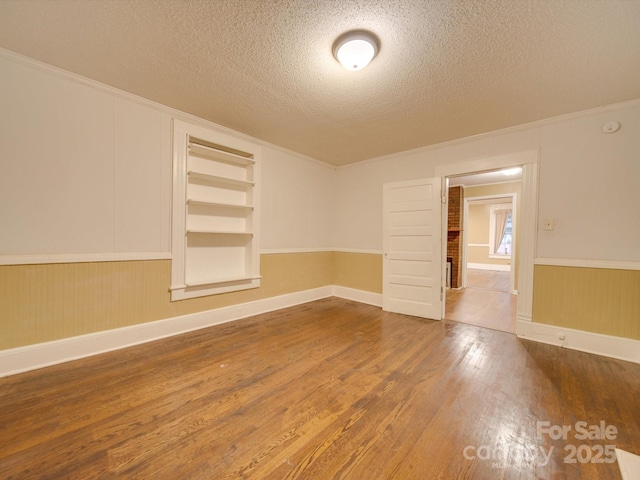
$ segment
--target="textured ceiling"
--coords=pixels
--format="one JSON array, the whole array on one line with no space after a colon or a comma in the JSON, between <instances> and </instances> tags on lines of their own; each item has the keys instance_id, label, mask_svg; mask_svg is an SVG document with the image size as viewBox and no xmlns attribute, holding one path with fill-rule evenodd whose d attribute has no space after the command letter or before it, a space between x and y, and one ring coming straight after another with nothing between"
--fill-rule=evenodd
<instances>
[{"instance_id":1,"label":"textured ceiling","mask_svg":"<svg viewBox=\"0 0 640 480\"><path fill-rule=\"evenodd\" d=\"M634 98L640 98L640 0L316 0L0 0L0 46L332 164L341 165ZM345 71L331 56L332 42L342 33L353 28L371 30L382 40L379 56L364 71Z\"/></svg>"}]
</instances>

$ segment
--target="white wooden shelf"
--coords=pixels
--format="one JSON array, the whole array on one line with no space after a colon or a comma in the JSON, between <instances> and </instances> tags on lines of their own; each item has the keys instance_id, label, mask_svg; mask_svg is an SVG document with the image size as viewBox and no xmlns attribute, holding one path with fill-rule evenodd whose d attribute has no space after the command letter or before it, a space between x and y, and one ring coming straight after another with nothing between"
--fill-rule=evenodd
<instances>
[{"instance_id":1,"label":"white wooden shelf","mask_svg":"<svg viewBox=\"0 0 640 480\"><path fill-rule=\"evenodd\" d=\"M217 176L193 170L189 170L187 173L189 177L196 178L211 182L220 184L246 188L252 187L256 184L250 181L234 179L226 177Z\"/></svg>"},{"instance_id":2,"label":"white wooden shelf","mask_svg":"<svg viewBox=\"0 0 640 480\"><path fill-rule=\"evenodd\" d=\"M177 290L187 288L202 287L212 285L247 281L254 280L258 280L262 278L260 275L243 275L241 276L221 277L204 281L196 282L190 282L185 284L179 285L174 285L170 287L170 290Z\"/></svg>"},{"instance_id":3,"label":"white wooden shelf","mask_svg":"<svg viewBox=\"0 0 640 480\"><path fill-rule=\"evenodd\" d=\"M187 199L187 204L192 205L200 205L213 207L228 208L234 208L248 210L253 210L254 207L251 205L240 204L219 202L213 202L205 200L193 199Z\"/></svg>"},{"instance_id":4,"label":"white wooden shelf","mask_svg":"<svg viewBox=\"0 0 640 480\"><path fill-rule=\"evenodd\" d=\"M219 284L237 282L258 279L262 276L249 275L243 275L245 276L223 277L209 280L200 282L195 282L185 284L186 288L193 287Z\"/></svg>"},{"instance_id":5,"label":"white wooden shelf","mask_svg":"<svg viewBox=\"0 0 640 480\"><path fill-rule=\"evenodd\" d=\"M247 157L230 152L219 150L215 148L194 143L189 143L188 148L190 153L206 159L244 166L256 164L254 159Z\"/></svg>"},{"instance_id":6,"label":"white wooden shelf","mask_svg":"<svg viewBox=\"0 0 640 480\"><path fill-rule=\"evenodd\" d=\"M260 287L259 214L259 170L261 150L257 144L232 137L216 131L174 120L174 156L173 225L172 245L173 251L171 299L178 300Z\"/></svg>"}]
</instances>

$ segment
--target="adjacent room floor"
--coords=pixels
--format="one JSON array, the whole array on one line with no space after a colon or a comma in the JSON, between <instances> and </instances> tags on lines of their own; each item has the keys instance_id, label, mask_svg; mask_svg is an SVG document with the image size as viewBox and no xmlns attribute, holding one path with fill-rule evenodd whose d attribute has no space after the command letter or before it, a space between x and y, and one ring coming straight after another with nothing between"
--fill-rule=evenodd
<instances>
[{"instance_id":1,"label":"adjacent room floor","mask_svg":"<svg viewBox=\"0 0 640 480\"><path fill-rule=\"evenodd\" d=\"M517 296L510 293L510 272L482 270L468 268L467 273L467 288L455 289L447 289L445 319L484 327L515 334L516 306Z\"/></svg>"},{"instance_id":2,"label":"adjacent room floor","mask_svg":"<svg viewBox=\"0 0 640 480\"><path fill-rule=\"evenodd\" d=\"M618 465L606 453L613 447L640 453L640 365L521 340L510 334L456 322L440 322L384 312L380 308L336 298L326 299L106 354L0 379L0 478L86 478L295 479L620 479ZM579 421L588 426L616 428L615 438L577 439L576 430ZM555 434L566 427L571 429L565 439Z\"/></svg>"}]
</instances>

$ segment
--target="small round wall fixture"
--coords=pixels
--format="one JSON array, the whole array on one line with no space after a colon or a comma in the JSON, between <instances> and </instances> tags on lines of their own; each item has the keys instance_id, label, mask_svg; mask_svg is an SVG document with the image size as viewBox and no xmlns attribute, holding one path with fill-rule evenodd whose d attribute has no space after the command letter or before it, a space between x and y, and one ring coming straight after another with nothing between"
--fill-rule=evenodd
<instances>
[{"instance_id":1,"label":"small round wall fixture","mask_svg":"<svg viewBox=\"0 0 640 480\"><path fill-rule=\"evenodd\" d=\"M602 131L607 134L611 134L617 132L620 128L620 123L616 121L612 121L605 123L602 128Z\"/></svg>"},{"instance_id":2,"label":"small round wall fixture","mask_svg":"<svg viewBox=\"0 0 640 480\"><path fill-rule=\"evenodd\" d=\"M344 33L336 39L333 45L333 55L346 69L354 71L366 67L377 54L380 48L380 43L378 38L370 32L363 30L355 30Z\"/></svg>"}]
</instances>

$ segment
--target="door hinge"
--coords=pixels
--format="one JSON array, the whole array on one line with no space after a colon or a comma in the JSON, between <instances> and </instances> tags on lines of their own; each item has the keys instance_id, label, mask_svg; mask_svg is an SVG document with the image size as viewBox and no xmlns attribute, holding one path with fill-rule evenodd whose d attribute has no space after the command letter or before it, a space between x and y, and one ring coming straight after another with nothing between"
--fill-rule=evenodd
<instances>
[{"instance_id":1,"label":"door hinge","mask_svg":"<svg viewBox=\"0 0 640 480\"><path fill-rule=\"evenodd\" d=\"M442 194L441 198L441 202L442 204L446 204L446 195L444 194Z\"/></svg>"},{"instance_id":2,"label":"door hinge","mask_svg":"<svg viewBox=\"0 0 640 480\"><path fill-rule=\"evenodd\" d=\"M444 289L441 285L440 297L440 301L443 301L444 293Z\"/></svg>"}]
</instances>

